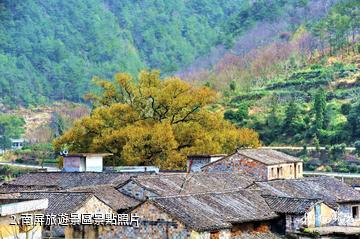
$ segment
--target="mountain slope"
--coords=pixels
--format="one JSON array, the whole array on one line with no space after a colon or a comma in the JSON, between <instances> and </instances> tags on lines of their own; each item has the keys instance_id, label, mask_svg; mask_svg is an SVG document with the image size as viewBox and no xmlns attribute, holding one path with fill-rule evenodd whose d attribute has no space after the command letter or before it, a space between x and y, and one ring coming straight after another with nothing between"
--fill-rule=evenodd
<instances>
[{"instance_id":1,"label":"mountain slope","mask_svg":"<svg viewBox=\"0 0 360 239\"><path fill-rule=\"evenodd\" d=\"M91 89L90 79L96 75L110 79L116 71L126 71L134 74L144 67L158 68L165 74L170 74L189 65L200 56L205 56L216 46L231 46L233 42L237 48L250 49L258 45L237 45L235 40L240 34L251 41L253 35L243 35L248 31L267 22L274 23L286 19L293 13L297 14L295 25L307 19L303 16L308 8L313 9L318 0L305 0L301 1L289 0L181 0L177 1L157 0L62 0L1 0L0 8L0 103L14 105L29 105L64 99L81 102L81 96ZM321 11L315 11L315 16L310 17L321 17ZM326 7L336 0L326 0ZM281 31L292 27L292 23L285 26ZM272 35L266 38L272 39Z\"/></svg>"},{"instance_id":2,"label":"mountain slope","mask_svg":"<svg viewBox=\"0 0 360 239\"><path fill-rule=\"evenodd\" d=\"M111 78L115 71L126 71L134 74L144 67L160 68L164 73L173 71L184 65L191 63L197 56L204 54L213 46L217 44L221 33L219 28L225 19L235 11L242 0L224 1L206 0L201 3L197 1L167 1L163 0L149 1L77 0L60 1L56 0L43 1L33 0L16 1L10 0L0 1L0 102L13 105L20 104L26 105L46 102L52 100L68 99L74 101L79 101L81 96L89 90L89 81L95 75Z\"/></svg>"}]
</instances>

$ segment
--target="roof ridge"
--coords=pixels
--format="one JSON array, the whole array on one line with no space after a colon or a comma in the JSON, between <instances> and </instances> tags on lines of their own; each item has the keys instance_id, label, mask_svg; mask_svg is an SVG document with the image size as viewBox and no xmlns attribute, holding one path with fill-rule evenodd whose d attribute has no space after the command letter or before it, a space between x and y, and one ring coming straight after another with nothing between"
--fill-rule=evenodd
<instances>
[{"instance_id":1,"label":"roof ridge","mask_svg":"<svg viewBox=\"0 0 360 239\"><path fill-rule=\"evenodd\" d=\"M323 200L320 198L314 198L298 197L283 196L279 195L280 196L272 195L262 195L263 197L268 198L272 197L273 198L283 198L288 199L303 200L313 200L311 201L319 200Z\"/></svg>"},{"instance_id":2,"label":"roof ridge","mask_svg":"<svg viewBox=\"0 0 360 239\"><path fill-rule=\"evenodd\" d=\"M239 192L244 191L259 191L259 189L246 189L238 188L234 190L233 188L231 191L231 189L219 192L211 192L193 193L180 195L176 195L160 196L154 197L149 200L161 199L168 198L183 197L187 197L201 195L205 195L216 194L214 195L223 194L227 194Z\"/></svg>"},{"instance_id":3,"label":"roof ridge","mask_svg":"<svg viewBox=\"0 0 360 239\"><path fill-rule=\"evenodd\" d=\"M92 194L94 193L89 191L89 192L84 191L78 192L80 191L18 191L14 192L0 192L0 195L3 195L17 193L34 193L38 194L42 193L53 194L60 194L64 193L79 194Z\"/></svg>"}]
</instances>

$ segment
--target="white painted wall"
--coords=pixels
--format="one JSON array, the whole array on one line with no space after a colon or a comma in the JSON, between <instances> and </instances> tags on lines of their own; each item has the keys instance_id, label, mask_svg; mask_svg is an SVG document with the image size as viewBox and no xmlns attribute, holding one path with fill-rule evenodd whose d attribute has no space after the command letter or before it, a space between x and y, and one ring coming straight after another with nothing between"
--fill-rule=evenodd
<instances>
[{"instance_id":1,"label":"white painted wall","mask_svg":"<svg viewBox=\"0 0 360 239\"><path fill-rule=\"evenodd\" d=\"M0 216L4 216L17 214L34 211L47 209L48 205L48 199L39 199L37 200L30 200L17 202L0 205Z\"/></svg>"},{"instance_id":2,"label":"white painted wall","mask_svg":"<svg viewBox=\"0 0 360 239\"><path fill-rule=\"evenodd\" d=\"M89 172L102 172L103 170L103 157L101 156L87 156L86 159L86 164L85 162L86 167L85 171Z\"/></svg>"}]
</instances>

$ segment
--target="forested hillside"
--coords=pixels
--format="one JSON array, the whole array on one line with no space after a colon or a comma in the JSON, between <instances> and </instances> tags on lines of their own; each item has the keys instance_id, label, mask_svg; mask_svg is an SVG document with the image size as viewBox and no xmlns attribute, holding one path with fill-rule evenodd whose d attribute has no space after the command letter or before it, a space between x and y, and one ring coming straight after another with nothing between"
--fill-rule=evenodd
<instances>
[{"instance_id":1,"label":"forested hillside","mask_svg":"<svg viewBox=\"0 0 360 239\"><path fill-rule=\"evenodd\" d=\"M222 58L214 68L197 76L199 80L203 79L210 87L221 89L224 94L220 110L224 110L224 117L241 127L247 127L255 129L259 133L264 144L281 145L331 145L340 144L355 145L356 141L360 139L359 117L360 107L360 45L359 41L360 23L360 2L355 0L344 0L335 5L323 19L302 25L292 33L287 32L280 35L280 40L251 51L242 57L229 54Z\"/></svg>"},{"instance_id":2,"label":"forested hillside","mask_svg":"<svg viewBox=\"0 0 360 239\"><path fill-rule=\"evenodd\" d=\"M74 101L80 101L83 94L89 91L91 78L96 75L110 79L115 72L125 71L135 75L141 69L145 67L160 69L164 75L177 71L190 64L197 58L208 54L214 46L236 47L236 38L260 23L275 22L282 18L286 19L295 12L300 13L296 19L284 29L296 26L303 21L321 16L327 9L320 9L307 18L302 14L316 8L314 3L324 2L317 0L302 1L288 0L260 0L256 1L244 0L221 1L211 0L169 1L163 0L125 1L105 0L69 0L65 1L53 0L46 1L32 0L2 0L0 6L0 102L14 106L21 104L25 106L63 99ZM330 6L336 1L328 0L322 6Z\"/></svg>"}]
</instances>

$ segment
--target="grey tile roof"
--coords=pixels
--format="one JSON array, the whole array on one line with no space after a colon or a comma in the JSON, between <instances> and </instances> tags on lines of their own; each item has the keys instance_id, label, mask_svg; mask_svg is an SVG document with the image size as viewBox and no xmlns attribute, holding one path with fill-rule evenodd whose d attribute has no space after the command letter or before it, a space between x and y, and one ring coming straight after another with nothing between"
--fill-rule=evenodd
<instances>
[{"instance_id":1,"label":"grey tile roof","mask_svg":"<svg viewBox=\"0 0 360 239\"><path fill-rule=\"evenodd\" d=\"M57 191L62 189L60 187L51 185L52 186L42 185L20 185L4 183L5 184L0 185L0 193L9 193L13 192L30 191Z\"/></svg>"},{"instance_id":2,"label":"grey tile roof","mask_svg":"<svg viewBox=\"0 0 360 239\"><path fill-rule=\"evenodd\" d=\"M59 197L62 198L66 196L69 191L81 193L79 192L91 193L106 204L116 211L119 210L124 210L135 206L140 202L123 194L114 188L116 186L123 183L135 174L121 173L100 173L86 172L82 173L56 172L40 172L38 173L33 173L25 174L7 183L0 185L0 192L4 193L21 192L35 193L40 192L56 192ZM73 196L74 200L82 198L80 196ZM49 200L50 207L55 201ZM82 195L80 194L73 194L76 195Z\"/></svg>"},{"instance_id":3,"label":"grey tile roof","mask_svg":"<svg viewBox=\"0 0 360 239\"><path fill-rule=\"evenodd\" d=\"M360 202L360 192L353 189L348 185L344 183L337 179L330 177L323 176L321 177L313 177L298 179L277 180L265 182L256 182L255 186L251 186L251 188L257 188L261 189L263 194L282 196L286 197L301 198L317 199L321 199L325 202L329 203L352 202Z\"/></svg>"},{"instance_id":4,"label":"grey tile roof","mask_svg":"<svg viewBox=\"0 0 360 239\"><path fill-rule=\"evenodd\" d=\"M278 213L291 214L303 214L307 212L316 204L320 202L323 202L319 199L315 199L295 198L284 197L270 196L266 196L264 197L267 203L272 210Z\"/></svg>"},{"instance_id":5,"label":"grey tile roof","mask_svg":"<svg viewBox=\"0 0 360 239\"><path fill-rule=\"evenodd\" d=\"M246 156L255 160L263 163L269 165L285 163L303 162L302 161L302 160L298 158L292 156L275 150L269 149L242 149L237 151L237 153Z\"/></svg>"},{"instance_id":6,"label":"grey tile roof","mask_svg":"<svg viewBox=\"0 0 360 239\"><path fill-rule=\"evenodd\" d=\"M100 185L111 185L116 186L124 182L129 179L132 174L126 173L107 173L85 172L81 172L77 173L71 172L38 172L34 173L30 173L24 174L7 183L12 185L45 186L54 186L64 189L75 187L85 186Z\"/></svg>"},{"instance_id":7,"label":"grey tile roof","mask_svg":"<svg viewBox=\"0 0 360 239\"><path fill-rule=\"evenodd\" d=\"M272 211L263 198L260 193L254 190L240 190L236 191L223 193L209 193L162 197L154 198L149 201L152 202L161 209L191 228L198 231L216 230L220 229L231 228L233 223L241 223L255 221L260 221L269 220L277 217L277 214Z\"/></svg>"},{"instance_id":8,"label":"grey tile roof","mask_svg":"<svg viewBox=\"0 0 360 239\"><path fill-rule=\"evenodd\" d=\"M227 156L219 160L210 163L203 166L202 168L204 168L222 161L230 160L239 158L240 156L244 156L253 160L257 161L266 165L274 165L278 164L289 163L302 162L302 160L298 158L292 156L275 150L267 149L240 149L234 153Z\"/></svg>"},{"instance_id":9,"label":"grey tile roof","mask_svg":"<svg viewBox=\"0 0 360 239\"><path fill-rule=\"evenodd\" d=\"M79 187L70 189L70 191L75 192L89 192L93 193L96 197L109 206L115 211L129 209L139 204L141 202L133 198L127 196L115 189L113 186L109 185L101 185L99 186Z\"/></svg>"},{"instance_id":10,"label":"grey tile roof","mask_svg":"<svg viewBox=\"0 0 360 239\"><path fill-rule=\"evenodd\" d=\"M184 194L209 192L219 192L234 189L241 189L250 186L255 180L254 178L238 174L240 173L212 173L198 172L200 173L164 174L132 177L130 180L136 183L140 186L160 196Z\"/></svg>"}]
</instances>

